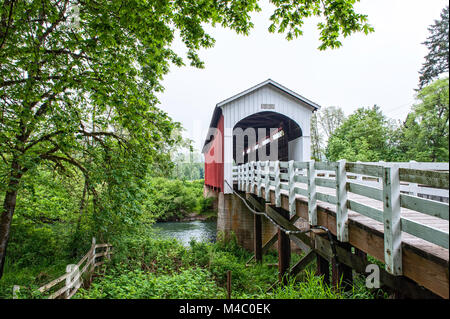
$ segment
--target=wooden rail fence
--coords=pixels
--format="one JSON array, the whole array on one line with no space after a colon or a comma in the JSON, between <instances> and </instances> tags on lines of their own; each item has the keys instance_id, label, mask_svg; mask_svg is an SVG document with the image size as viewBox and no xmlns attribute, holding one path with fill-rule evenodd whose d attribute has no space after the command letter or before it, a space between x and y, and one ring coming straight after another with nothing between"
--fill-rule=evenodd
<instances>
[{"instance_id":1,"label":"wooden rail fence","mask_svg":"<svg viewBox=\"0 0 450 319\"><path fill-rule=\"evenodd\" d=\"M38 292L43 293L53 291L49 296L48 299L69 299L76 293L83 283L83 275L87 274L91 277L94 269L104 263L104 259L97 261L97 258L103 257L110 260L112 244L96 244L96 239L93 237L91 247L87 253L81 259L77 264L70 264L66 266L66 272L65 274L38 288ZM16 299L18 298L17 294L21 287L16 285L13 288L13 298Z\"/></svg>"},{"instance_id":2,"label":"wooden rail fence","mask_svg":"<svg viewBox=\"0 0 450 319\"><path fill-rule=\"evenodd\" d=\"M306 196L308 203L308 217L310 225L317 225L317 199L336 206L336 219L337 239L342 242L348 242L348 209L382 223L384 227L384 252L386 271L394 275L402 275L402 231L447 249L449 245L449 233L413 220L401 215L401 207L439 218L448 223L449 217L448 191L449 183L449 163L386 163L382 162L372 163L354 163L343 160L337 162L302 162L292 161L286 162L276 161L252 162L233 167L233 178L239 190L248 192L256 187L257 195L262 196L261 187L265 188L266 201L270 201L268 189L274 189L276 207L281 207L281 191L287 192L289 199L289 210L292 218L296 213L295 199L297 195ZM383 203L382 210L373 207L349 197L349 193L360 195ZM443 197L443 201L430 200L422 195ZM316 188L335 190L331 192L320 191Z\"/></svg>"}]
</instances>

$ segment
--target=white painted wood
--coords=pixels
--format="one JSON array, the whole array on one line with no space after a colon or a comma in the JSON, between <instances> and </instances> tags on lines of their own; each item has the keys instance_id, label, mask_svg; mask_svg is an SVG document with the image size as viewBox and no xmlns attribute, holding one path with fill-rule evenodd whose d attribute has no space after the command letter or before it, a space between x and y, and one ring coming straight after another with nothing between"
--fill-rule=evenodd
<instances>
[{"instance_id":1,"label":"white painted wood","mask_svg":"<svg viewBox=\"0 0 450 319\"><path fill-rule=\"evenodd\" d=\"M290 218L292 218L296 213L296 203L295 198L296 200L295 187L295 176L294 161L292 160L288 162L288 172L289 200L289 206Z\"/></svg>"},{"instance_id":2,"label":"white painted wood","mask_svg":"<svg viewBox=\"0 0 450 319\"><path fill-rule=\"evenodd\" d=\"M270 162L269 161L265 161L265 179L264 183L265 187L265 200L266 202L270 202L270 166Z\"/></svg>"},{"instance_id":3,"label":"white painted wood","mask_svg":"<svg viewBox=\"0 0 450 319\"><path fill-rule=\"evenodd\" d=\"M232 177L231 164L233 160L233 129L239 121L251 115L265 111L270 111L282 114L288 117L297 123L300 127L302 131L302 137L297 141L291 144L291 160L306 161L310 159L310 119L314 108L307 104L293 97L282 90L269 84L261 86L256 89L234 99L229 99L220 105L224 119L224 179L230 183ZM261 108L261 104L274 104L274 109L267 110ZM232 190L227 188L225 182L225 194L232 193Z\"/></svg>"},{"instance_id":4,"label":"white painted wood","mask_svg":"<svg viewBox=\"0 0 450 319\"><path fill-rule=\"evenodd\" d=\"M388 272L394 275L402 275L402 257L401 236L400 193L400 188L399 169L397 165L392 165L392 167L383 167L383 208L384 230L385 267Z\"/></svg>"},{"instance_id":5,"label":"white painted wood","mask_svg":"<svg viewBox=\"0 0 450 319\"><path fill-rule=\"evenodd\" d=\"M449 219L449 204L421 198L404 194L400 195L401 206L405 208L417 211L432 216L438 217L444 219L448 221Z\"/></svg>"},{"instance_id":6,"label":"white painted wood","mask_svg":"<svg viewBox=\"0 0 450 319\"><path fill-rule=\"evenodd\" d=\"M314 160L307 162L308 194L308 213L309 221L310 225L317 225L317 201L316 194L315 175Z\"/></svg>"},{"instance_id":7,"label":"white painted wood","mask_svg":"<svg viewBox=\"0 0 450 319\"><path fill-rule=\"evenodd\" d=\"M65 292L64 297L65 299L69 299L70 291L73 285L73 284L72 280L75 274L76 265L74 264L70 264L66 266L66 273L68 274L66 278L65 285L65 286L67 289Z\"/></svg>"},{"instance_id":8,"label":"white painted wood","mask_svg":"<svg viewBox=\"0 0 450 319\"><path fill-rule=\"evenodd\" d=\"M262 195L262 190L261 192L262 184L262 172L261 163L259 160L257 163L257 196L261 197Z\"/></svg>"},{"instance_id":9,"label":"white painted wood","mask_svg":"<svg viewBox=\"0 0 450 319\"><path fill-rule=\"evenodd\" d=\"M18 294L20 290L20 286L18 285L14 285L13 288L13 299L18 299Z\"/></svg>"},{"instance_id":10,"label":"white painted wood","mask_svg":"<svg viewBox=\"0 0 450 319\"><path fill-rule=\"evenodd\" d=\"M427 225L421 224L415 221L402 217L401 222L402 231L403 231L412 235L418 237L447 249L449 248L449 234L441 230L432 227Z\"/></svg>"},{"instance_id":11,"label":"white painted wood","mask_svg":"<svg viewBox=\"0 0 450 319\"><path fill-rule=\"evenodd\" d=\"M280 191L281 187L280 182L281 184L280 175L280 163L279 161L275 161L274 165L275 181L275 206L277 207L281 207L281 195Z\"/></svg>"},{"instance_id":12,"label":"white painted wood","mask_svg":"<svg viewBox=\"0 0 450 319\"><path fill-rule=\"evenodd\" d=\"M346 175L345 164L345 160L341 160L336 163L336 178L335 182L336 188L336 212L337 234L337 239L342 242L348 242L348 224L347 226L348 219L347 202Z\"/></svg>"},{"instance_id":13,"label":"white painted wood","mask_svg":"<svg viewBox=\"0 0 450 319\"><path fill-rule=\"evenodd\" d=\"M377 188L364 185L359 183L355 183L347 181L348 191L352 193L368 197L377 200L382 201L383 195L382 189Z\"/></svg>"}]
</instances>

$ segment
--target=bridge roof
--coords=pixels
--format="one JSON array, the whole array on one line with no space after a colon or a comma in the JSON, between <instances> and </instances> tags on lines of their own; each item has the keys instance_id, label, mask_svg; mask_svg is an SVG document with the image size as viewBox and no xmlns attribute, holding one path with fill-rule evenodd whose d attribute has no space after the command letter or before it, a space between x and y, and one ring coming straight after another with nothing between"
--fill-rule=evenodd
<instances>
[{"instance_id":1,"label":"bridge roof","mask_svg":"<svg viewBox=\"0 0 450 319\"><path fill-rule=\"evenodd\" d=\"M293 91L278 83L271 79L268 79L246 90L239 93L216 104L210 124L209 128L213 128L217 127L217 124L222 113L222 107L229 103L253 92L265 86L269 85L275 87L296 100L311 107L313 111L317 110L321 108L321 106ZM205 140L202 152L206 152L205 146L214 138L208 133L209 138Z\"/></svg>"},{"instance_id":2,"label":"bridge roof","mask_svg":"<svg viewBox=\"0 0 450 319\"><path fill-rule=\"evenodd\" d=\"M314 108L315 110L320 109L319 105L313 102L297 93L287 88L276 82L271 79L267 79L267 80L252 87L227 99L220 102L215 106L220 107L231 102L260 88L267 85L271 85L277 88L296 99Z\"/></svg>"}]
</instances>

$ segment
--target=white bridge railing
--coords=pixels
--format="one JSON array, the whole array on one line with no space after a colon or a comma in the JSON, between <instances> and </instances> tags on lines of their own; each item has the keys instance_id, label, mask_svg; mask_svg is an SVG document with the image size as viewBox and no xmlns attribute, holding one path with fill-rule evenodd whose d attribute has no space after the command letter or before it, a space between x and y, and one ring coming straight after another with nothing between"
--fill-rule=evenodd
<instances>
[{"instance_id":1,"label":"white bridge railing","mask_svg":"<svg viewBox=\"0 0 450 319\"><path fill-rule=\"evenodd\" d=\"M252 192L256 186L257 196L262 196L261 188L265 188L265 200L270 202L270 189L274 190L276 207L280 207L282 190L289 199L289 210L292 216L297 212L295 202L297 195L305 196L308 202L308 218L311 225L317 225L317 200L326 202L336 206L336 226L338 240L348 242L348 209L382 223L384 227L384 245L386 270L395 275L402 275L402 265L401 232L407 233L447 249L449 245L449 233L401 215L401 207L442 219L443 224L449 221L449 163L419 163L415 162L401 163L378 162L374 163L353 163L342 160L337 162L298 162L294 161L284 162L278 161L252 162L233 167L233 178L240 191ZM357 200L352 194L363 196L383 203L382 211Z\"/></svg>"}]
</instances>

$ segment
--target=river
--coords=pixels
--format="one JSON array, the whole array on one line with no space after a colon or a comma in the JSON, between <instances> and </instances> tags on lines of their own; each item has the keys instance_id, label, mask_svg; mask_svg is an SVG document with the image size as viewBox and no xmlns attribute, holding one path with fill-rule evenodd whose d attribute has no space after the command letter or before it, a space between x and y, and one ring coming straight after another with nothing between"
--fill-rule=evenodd
<instances>
[{"instance_id":1,"label":"river","mask_svg":"<svg viewBox=\"0 0 450 319\"><path fill-rule=\"evenodd\" d=\"M214 242L216 239L216 221L202 221L196 220L198 221L174 222L158 222L153 226L158 232L162 237L176 238L185 246L189 246L189 241L193 238L198 241L205 241Z\"/></svg>"}]
</instances>

